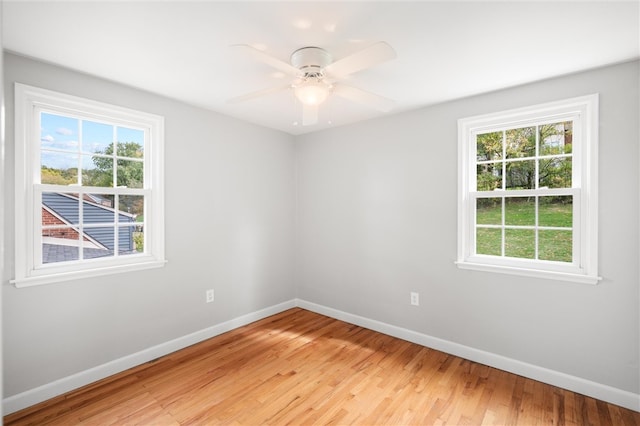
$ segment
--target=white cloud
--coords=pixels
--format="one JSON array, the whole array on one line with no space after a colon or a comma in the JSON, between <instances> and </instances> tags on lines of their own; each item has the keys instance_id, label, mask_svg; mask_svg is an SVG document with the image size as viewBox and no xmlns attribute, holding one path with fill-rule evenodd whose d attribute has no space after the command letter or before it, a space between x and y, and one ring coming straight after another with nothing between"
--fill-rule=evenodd
<instances>
[{"instance_id":1,"label":"white cloud","mask_svg":"<svg viewBox=\"0 0 640 426\"><path fill-rule=\"evenodd\" d=\"M74 133L73 130L62 127L57 129L56 128L56 133L67 136L72 134Z\"/></svg>"},{"instance_id":2,"label":"white cloud","mask_svg":"<svg viewBox=\"0 0 640 426\"><path fill-rule=\"evenodd\" d=\"M41 141L47 143L53 143L55 142L55 138L54 137L50 135L46 135L41 138Z\"/></svg>"}]
</instances>

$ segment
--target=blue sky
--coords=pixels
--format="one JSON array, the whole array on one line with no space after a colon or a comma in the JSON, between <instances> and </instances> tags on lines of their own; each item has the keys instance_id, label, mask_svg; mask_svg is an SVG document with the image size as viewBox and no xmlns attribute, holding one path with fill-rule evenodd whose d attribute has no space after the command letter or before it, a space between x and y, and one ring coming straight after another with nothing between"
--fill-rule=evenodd
<instances>
[{"instance_id":1,"label":"blue sky","mask_svg":"<svg viewBox=\"0 0 640 426\"><path fill-rule=\"evenodd\" d=\"M52 168L65 169L78 166L78 159L81 155L83 168L88 169L94 168L91 153L103 152L112 142L114 138L114 132L117 140L123 142L135 142L144 146L144 132L141 130L123 127L47 113L41 113L41 122L40 144L41 150L41 164Z\"/></svg>"}]
</instances>

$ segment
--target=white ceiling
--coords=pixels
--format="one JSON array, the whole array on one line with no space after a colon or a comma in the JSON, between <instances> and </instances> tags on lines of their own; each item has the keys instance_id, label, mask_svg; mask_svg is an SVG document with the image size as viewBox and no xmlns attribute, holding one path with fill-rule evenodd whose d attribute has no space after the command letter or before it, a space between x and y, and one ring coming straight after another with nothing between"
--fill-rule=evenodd
<instances>
[{"instance_id":1,"label":"white ceiling","mask_svg":"<svg viewBox=\"0 0 640 426\"><path fill-rule=\"evenodd\" d=\"M338 59L378 41L386 41L397 51L397 59L351 75L345 83L391 98L397 103L393 113L639 57L639 1L540 2L430 1L273 2L261 1L220 2L208 1L90 1L78 2L9 0L3 3L3 42L6 49L160 94L254 123L294 134L300 134L381 116L385 113L332 96L320 109L319 124L311 126L296 125L301 116L301 107L289 91L237 104L228 104L226 100L246 93L288 83L275 70L229 45L250 44L288 63L290 53L303 46L322 46Z\"/></svg>"}]
</instances>

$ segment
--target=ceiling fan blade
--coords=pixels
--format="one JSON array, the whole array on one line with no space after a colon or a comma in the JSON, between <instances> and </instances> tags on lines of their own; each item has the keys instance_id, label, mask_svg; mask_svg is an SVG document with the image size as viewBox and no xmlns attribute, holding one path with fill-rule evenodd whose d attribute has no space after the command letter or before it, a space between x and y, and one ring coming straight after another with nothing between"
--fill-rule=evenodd
<instances>
[{"instance_id":1,"label":"ceiling fan blade","mask_svg":"<svg viewBox=\"0 0 640 426\"><path fill-rule=\"evenodd\" d=\"M312 125L318 122L318 105L304 105L303 103L302 124L303 126Z\"/></svg>"},{"instance_id":2,"label":"ceiling fan blade","mask_svg":"<svg viewBox=\"0 0 640 426\"><path fill-rule=\"evenodd\" d=\"M334 94L344 98L373 108L385 112L391 111L395 107L395 102L392 100L379 95L350 86L341 84L335 84L333 90Z\"/></svg>"},{"instance_id":3,"label":"ceiling fan blade","mask_svg":"<svg viewBox=\"0 0 640 426\"><path fill-rule=\"evenodd\" d=\"M288 75L296 76L300 74L300 70L287 63L267 54L260 50L248 45L244 44L237 44L230 47L239 48L247 52L251 56L255 59L268 65Z\"/></svg>"},{"instance_id":4,"label":"ceiling fan blade","mask_svg":"<svg viewBox=\"0 0 640 426\"><path fill-rule=\"evenodd\" d=\"M249 93L236 97L227 100L228 104L238 103L253 99L260 97L269 95L292 88L290 84L285 85L261 90Z\"/></svg>"},{"instance_id":5,"label":"ceiling fan blade","mask_svg":"<svg viewBox=\"0 0 640 426\"><path fill-rule=\"evenodd\" d=\"M341 78L359 71L393 59L397 56L395 51L388 43L380 41L364 49L354 53L344 58L340 59L325 67L324 71L332 76Z\"/></svg>"}]
</instances>

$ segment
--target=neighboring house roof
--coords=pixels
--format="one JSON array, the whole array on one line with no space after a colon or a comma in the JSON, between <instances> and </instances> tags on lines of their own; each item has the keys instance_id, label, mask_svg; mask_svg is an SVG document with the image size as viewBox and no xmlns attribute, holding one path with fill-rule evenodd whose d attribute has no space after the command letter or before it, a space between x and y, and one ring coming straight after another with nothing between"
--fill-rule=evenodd
<instances>
[{"instance_id":1,"label":"neighboring house roof","mask_svg":"<svg viewBox=\"0 0 640 426\"><path fill-rule=\"evenodd\" d=\"M42 206L64 223L74 227L79 225L80 208L77 194L53 193L42 193ZM118 223L135 223L135 215L113 209L104 205L105 198L85 197L82 201L83 225L98 224L114 224L114 214L118 214ZM90 242L88 247L83 247L83 258L92 258L108 256L113 254L115 247L114 226L95 227L83 227L83 240ZM57 238L54 244L50 241L43 241L43 263L47 263L78 259L78 246ZM130 226L119 227L118 236L119 236L118 249L119 253L130 253L135 251L133 237L134 227Z\"/></svg>"},{"instance_id":2,"label":"neighboring house roof","mask_svg":"<svg viewBox=\"0 0 640 426\"><path fill-rule=\"evenodd\" d=\"M84 197L85 200L94 202L103 206L110 207L112 207L112 202L110 199L94 194L85 194Z\"/></svg>"},{"instance_id":3,"label":"neighboring house roof","mask_svg":"<svg viewBox=\"0 0 640 426\"><path fill-rule=\"evenodd\" d=\"M43 264L75 260L79 260L79 248L75 246L56 244L52 244L44 243L42 247ZM113 251L103 249L87 248L83 248L83 259L91 259L109 256L113 254Z\"/></svg>"}]
</instances>

